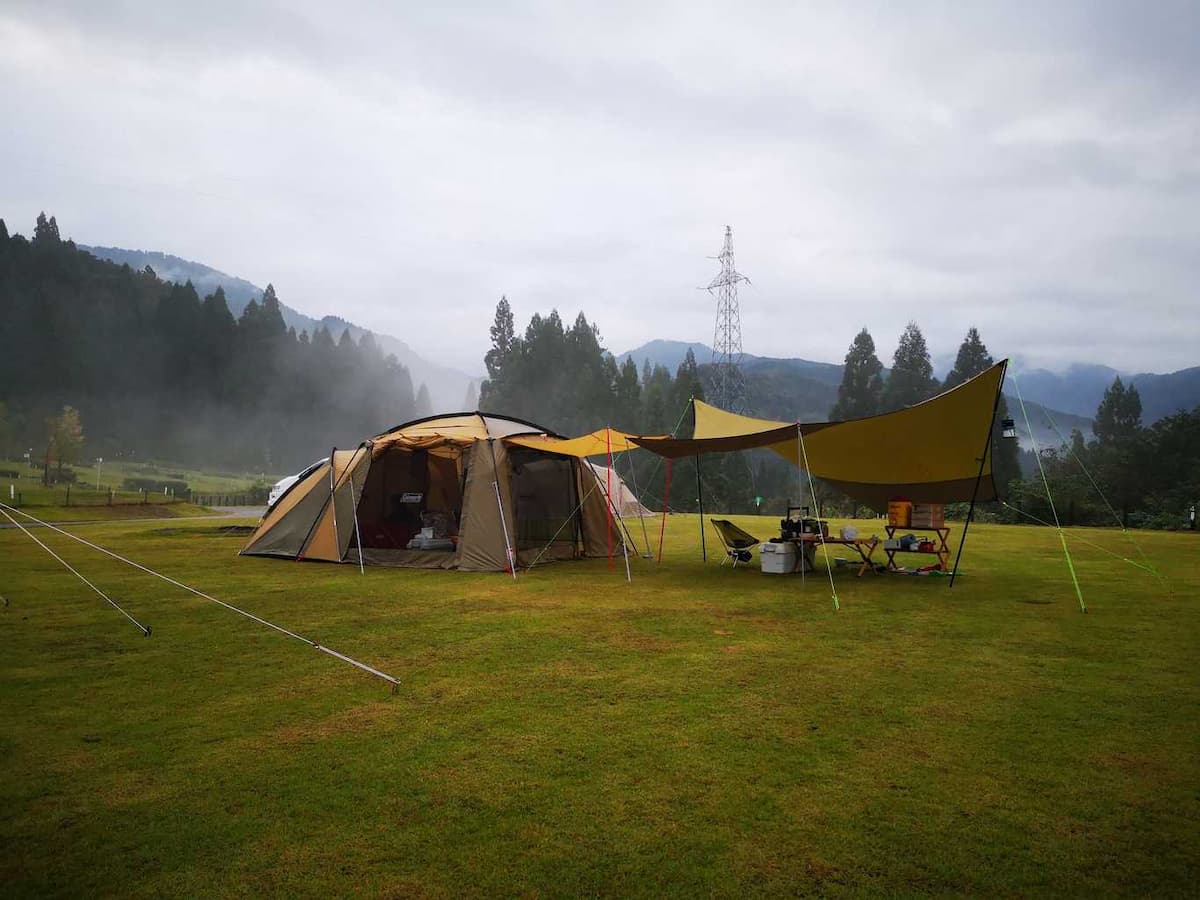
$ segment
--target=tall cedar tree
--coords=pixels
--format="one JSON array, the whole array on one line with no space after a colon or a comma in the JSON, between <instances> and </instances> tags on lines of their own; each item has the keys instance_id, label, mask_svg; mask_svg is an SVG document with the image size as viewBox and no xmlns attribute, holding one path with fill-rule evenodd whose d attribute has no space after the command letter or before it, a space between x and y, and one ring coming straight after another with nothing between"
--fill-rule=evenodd
<instances>
[{"instance_id":1,"label":"tall cedar tree","mask_svg":"<svg viewBox=\"0 0 1200 900\"><path fill-rule=\"evenodd\" d=\"M838 398L830 413L830 419L840 421L867 417L879 412L883 390L882 365L876 354L875 344L865 326L853 340L845 357L842 381L838 389Z\"/></svg>"},{"instance_id":2,"label":"tall cedar tree","mask_svg":"<svg viewBox=\"0 0 1200 900\"><path fill-rule=\"evenodd\" d=\"M892 368L884 387L882 402L882 411L892 411L916 404L931 397L937 392L938 382L933 376L931 360L924 337L915 322L910 322L904 330L894 355Z\"/></svg>"},{"instance_id":3,"label":"tall cedar tree","mask_svg":"<svg viewBox=\"0 0 1200 900\"><path fill-rule=\"evenodd\" d=\"M1008 417L1007 401L1001 393L993 424L991 446L993 479L1001 496L1006 496L1009 482L1020 477L1019 450L1016 440L1002 438L1002 421ZM953 388L989 369L995 364L976 328L971 326L959 349L956 360L943 385L945 389Z\"/></svg>"},{"instance_id":4,"label":"tall cedar tree","mask_svg":"<svg viewBox=\"0 0 1200 900\"><path fill-rule=\"evenodd\" d=\"M1112 444L1136 435L1141 427L1142 406L1139 393L1132 382L1127 389L1118 375L1112 384L1105 392L1096 414L1093 430L1099 443L1103 445Z\"/></svg>"}]
</instances>

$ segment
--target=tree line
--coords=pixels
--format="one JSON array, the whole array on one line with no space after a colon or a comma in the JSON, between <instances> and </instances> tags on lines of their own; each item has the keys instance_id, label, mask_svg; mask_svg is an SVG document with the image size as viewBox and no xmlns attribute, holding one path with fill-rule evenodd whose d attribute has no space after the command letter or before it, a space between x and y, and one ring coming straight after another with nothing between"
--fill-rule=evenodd
<instances>
[{"instance_id":1,"label":"tree line","mask_svg":"<svg viewBox=\"0 0 1200 900\"><path fill-rule=\"evenodd\" d=\"M162 282L149 267L141 271L95 258L62 239L55 219L41 214L31 239L0 229L0 455L19 456L29 453L39 465L49 458L53 467L87 456L157 458L274 472L294 470L328 453L332 444L355 447L364 437L414 416L417 405L409 372L392 356L383 354L369 333L355 343L347 331L336 337L325 328L297 334L285 325L273 285L235 319L220 288L201 299L192 285ZM67 436L63 422L79 432Z\"/></svg>"}]
</instances>

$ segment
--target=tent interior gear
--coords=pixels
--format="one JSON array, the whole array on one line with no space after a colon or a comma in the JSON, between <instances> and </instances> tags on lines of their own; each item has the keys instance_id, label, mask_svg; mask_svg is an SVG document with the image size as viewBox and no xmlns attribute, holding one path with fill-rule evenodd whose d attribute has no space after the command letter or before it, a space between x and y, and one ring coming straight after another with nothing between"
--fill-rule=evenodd
<instances>
[{"instance_id":1,"label":"tent interior gear","mask_svg":"<svg viewBox=\"0 0 1200 900\"><path fill-rule=\"evenodd\" d=\"M566 440L530 422L479 413L463 413L416 420L379 435L352 451L334 450L327 462L314 467L271 507L242 553L298 559L482 571L504 571L540 560L603 556L622 541L605 501L605 486L583 458L551 449ZM517 437L538 438L531 446L522 446Z\"/></svg>"}]
</instances>

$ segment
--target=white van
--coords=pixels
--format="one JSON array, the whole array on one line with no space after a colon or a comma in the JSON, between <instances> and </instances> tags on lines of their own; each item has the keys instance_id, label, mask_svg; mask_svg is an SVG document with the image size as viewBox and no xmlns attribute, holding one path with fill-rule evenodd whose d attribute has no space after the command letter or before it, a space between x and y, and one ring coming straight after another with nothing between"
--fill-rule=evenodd
<instances>
[{"instance_id":1,"label":"white van","mask_svg":"<svg viewBox=\"0 0 1200 900\"><path fill-rule=\"evenodd\" d=\"M324 458L311 464L298 474L287 476L274 484L269 493L267 501L268 509L272 507L293 485L307 476L317 468L329 462L329 458Z\"/></svg>"}]
</instances>

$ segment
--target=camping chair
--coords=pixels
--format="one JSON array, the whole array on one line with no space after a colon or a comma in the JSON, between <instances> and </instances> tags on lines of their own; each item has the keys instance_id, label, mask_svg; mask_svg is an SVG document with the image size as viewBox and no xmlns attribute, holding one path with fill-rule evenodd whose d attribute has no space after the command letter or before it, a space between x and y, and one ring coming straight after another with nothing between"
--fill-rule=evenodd
<instances>
[{"instance_id":1,"label":"camping chair","mask_svg":"<svg viewBox=\"0 0 1200 900\"><path fill-rule=\"evenodd\" d=\"M732 560L734 569L739 562L748 563L752 558L751 548L759 543L759 539L736 526L728 520L714 518L709 520L716 531L726 551L726 558L722 560L722 567L727 561Z\"/></svg>"}]
</instances>

